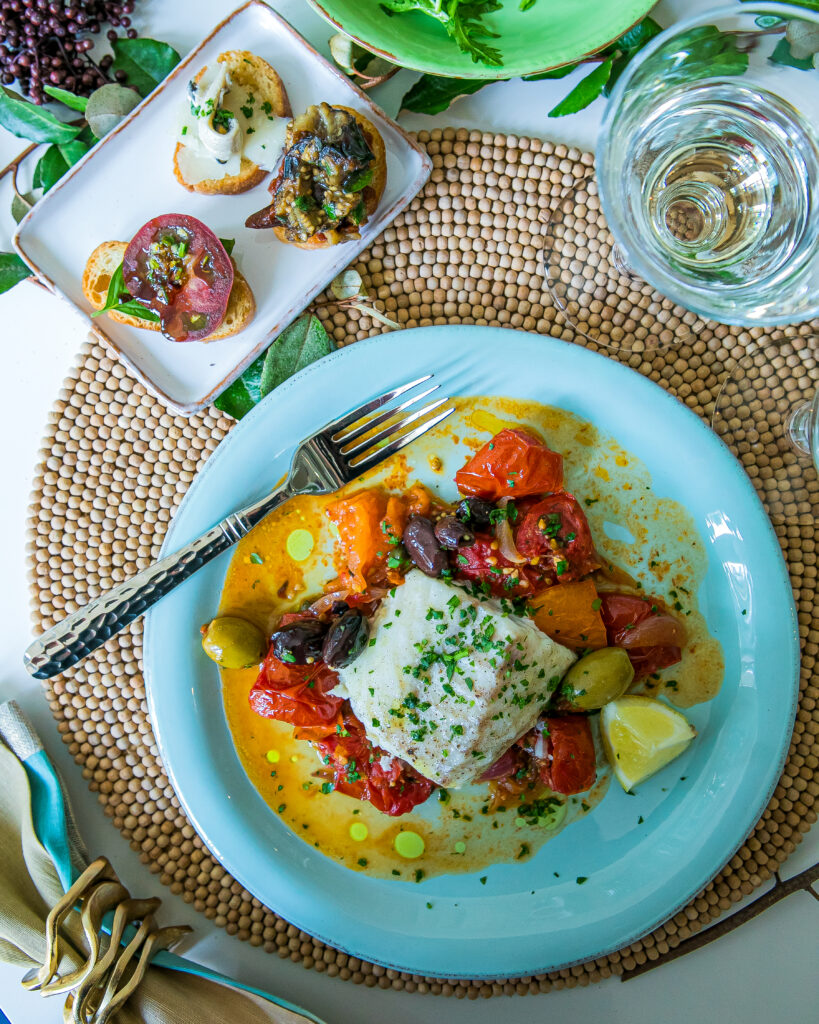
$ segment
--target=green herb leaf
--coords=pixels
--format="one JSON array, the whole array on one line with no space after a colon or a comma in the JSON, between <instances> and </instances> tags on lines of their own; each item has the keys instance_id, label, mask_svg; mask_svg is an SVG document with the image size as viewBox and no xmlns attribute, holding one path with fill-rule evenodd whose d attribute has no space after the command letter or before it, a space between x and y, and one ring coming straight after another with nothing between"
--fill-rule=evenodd
<instances>
[{"instance_id":1,"label":"green herb leaf","mask_svg":"<svg viewBox=\"0 0 819 1024\"><path fill-rule=\"evenodd\" d=\"M611 73L613 64L613 58L609 57L576 85L566 97L549 112L548 117L559 117L578 112L591 104L597 97L601 95Z\"/></svg>"},{"instance_id":2,"label":"green herb leaf","mask_svg":"<svg viewBox=\"0 0 819 1024\"><path fill-rule=\"evenodd\" d=\"M381 6L386 12L400 13L415 11L425 14L442 24L448 34L465 53L469 54L474 62L497 66L503 65L500 51L485 41L489 38L498 38L497 34L491 31L482 20L483 16L499 9L502 5L500 0L433 0L382 0Z\"/></svg>"},{"instance_id":3,"label":"green herb leaf","mask_svg":"<svg viewBox=\"0 0 819 1024\"><path fill-rule=\"evenodd\" d=\"M19 224L34 205L34 198L27 194L21 194L13 193L10 212L15 222Z\"/></svg>"},{"instance_id":4,"label":"green herb leaf","mask_svg":"<svg viewBox=\"0 0 819 1024\"><path fill-rule=\"evenodd\" d=\"M214 404L218 409L238 420L248 413L261 399L260 381L265 359L264 352L230 385L215 399Z\"/></svg>"},{"instance_id":5,"label":"green herb leaf","mask_svg":"<svg viewBox=\"0 0 819 1024\"><path fill-rule=\"evenodd\" d=\"M551 79L559 79L567 76L581 66L581 63L573 63L532 75L522 76L522 80L527 82Z\"/></svg>"},{"instance_id":6,"label":"green herb leaf","mask_svg":"<svg viewBox=\"0 0 819 1024\"><path fill-rule=\"evenodd\" d=\"M445 111L456 99L475 93L490 82L483 80L454 79L424 74L404 96L401 102L401 108L413 112L433 115Z\"/></svg>"},{"instance_id":7,"label":"green herb leaf","mask_svg":"<svg viewBox=\"0 0 819 1024\"><path fill-rule=\"evenodd\" d=\"M272 345L245 370L242 375L218 396L214 403L217 408L239 420L277 386L299 370L332 351L334 347L317 317L306 314L285 329Z\"/></svg>"},{"instance_id":8,"label":"green herb leaf","mask_svg":"<svg viewBox=\"0 0 819 1024\"><path fill-rule=\"evenodd\" d=\"M68 143L80 133L80 127L66 124L58 119L46 109L28 101L5 87L0 87L0 125L16 136L40 143Z\"/></svg>"},{"instance_id":9,"label":"green herb leaf","mask_svg":"<svg viewBox=\"0 0 819 1024\"><path fill-rule=\"evenodd\" d=\"M267 351L260 383L261 396L264 397L295 373L333 351L334 347L320 321L315 316L305 315L285 329L282 333L272 344Z\"/></svg>"},{"instance_id":10,"label":"green herb leaf","mask_svg":"<svg viewBox=\"0 0 819 1024\"><path fill-rule=\"evenodd\" d=\"M105 302L102 308L91 315L93 319L113 309L119 312L139 318L152 323L158 323L160 319L159 315L153 310L149 309L133 299L125 287L122 265L120 264L112 275Z\"/></svg>"},{"instance_id":11,"label":"green herb leaf","mask_svg":"<svg viewBox=\"0 0 819 1024\"><path fill-rule=\"evenodd\" d=\"M50 85L43 85L43 91L54 99L60 101L71 109L80 112L85 112L88 101L88 97L78 96L68 91L58 87Z\"/></svg>"},{"instance_id":12,"label":"green herb leaf","mask_svg":"<svg viewBox=\"0 0 819 1024\"><path fill-rule=\"evenodd\" d=\"M813 56L799 58L794 56L792 50L791 45L788 40L783 38L777 45L769 57L770 61L777 64L793 67L802 70L814 70Z\"/></svg>"},{"instance_id":13,"label":"green herb leaf","mask_svg":"<svg viewBox=\"0 0 819 1024\"><path fill-rule=\"evenodd\" d=\"M60 148L56 145L50 145L36 165L33 176L33 187L41 187L45 193L49 191L69 168L69 164L62 154Z\"/></svg>"},{"instance_id":14,"label":"green herb leaf","mask_svg":"<svg viewBox=\"0 0 819 1024\"><path fill-rule=\"evenodd\" d=\"M0 293L7 291L21 281L31 276L31 272L25 263L16 253L0 252Z\"/></svg>"},{"instance_id":15,"label":"green herb leaf","mask_svg":"<svg viewBox=\"0 0 819 1024\"><path fill-rule=\"evenodd\" d=\"M614 85L633 57L656 36L663 31L660 25L650 17L646 17L632 29L621 37L611 48L614 58L611 73L603 88L603 94L608 97Z\"/></svg>"},{"instance_id":16,"label":"green herb leaf","mask_svg":"<svg viewBox=\"0 0 819 1024\"><path fill-rule=\"evenodd\" d=\"M235 246L235 239L230 239L220 238L219 240L222 244L226 251L229 256L231 255Z\"/></svg>"},{"instance_id":17,"label":"green herb leaf","mask_svg":"<svg viewBox=\"0 0 819 1024\"><path fill-rule=\"evenodd\" d=\"M141 96L147 96L171 71L180 61L180 54L168 44L147 38L130 39L126 38L117 38L112 44L114 59L110 72L123 71L126 75L128 84L136 89Z\"/></svg>"},{"instance_id":18,"label":"green herb leaf","mask_svg":"<svg viewBox=\"0 0 819 1024\"><path fill-rule=\"evenodd\" d=\"M86 110L86 119L91 130L96 138L102 138L121 122L140 101L139 95L132 89L119 84L107 84L94 91L89 98Z\"/></svg>"}]
</instances>

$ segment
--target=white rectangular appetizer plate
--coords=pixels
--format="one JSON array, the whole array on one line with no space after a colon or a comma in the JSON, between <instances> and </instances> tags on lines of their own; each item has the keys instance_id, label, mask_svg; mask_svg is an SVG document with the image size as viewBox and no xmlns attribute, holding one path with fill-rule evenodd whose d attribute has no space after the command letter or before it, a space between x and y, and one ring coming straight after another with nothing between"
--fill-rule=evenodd
<instances>
[{"instance_id":1,"label":"white rectangular appetizer plate","mask_svg":"<svg viewBox=\"0 0 819 1024\"><path fill-rule=\"evenodd\" d=\"M17 250L43 283L89 316L91 328L151 391L175 410L189 415L208 405L409 203L428 179L432 165L427 155L356 86L315 51L289 24L260 0L250 0L223 22L173 70L170 76L56 185L21 222L14 239ZM295 115L321 100L360 109L384 137L388 167L386 189L375 214L363 228L361 239L322 250L306 251L278 241L272 231L245 229L246 216L269 204L268 177L258 187L237 196L190 194L174 178L172 157L189 79L225 50L249 50L268 61L282 78ZM169 212L189 214L203 221L219 237L236 239L233 257L254 291L257 307L255 318L241 334L216 342L173 343L159 334L116 323L106 316L90 320L91 308L82 294L81 279L89 255L102 240L128 240L152 217Z\"/></svg>"}]
</instances>

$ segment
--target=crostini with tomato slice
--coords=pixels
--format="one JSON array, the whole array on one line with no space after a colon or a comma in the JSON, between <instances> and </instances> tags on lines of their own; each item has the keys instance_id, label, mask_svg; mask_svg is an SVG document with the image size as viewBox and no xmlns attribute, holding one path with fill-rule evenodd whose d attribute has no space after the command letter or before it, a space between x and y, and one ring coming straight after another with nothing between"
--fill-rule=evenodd
<instances>
[{"instance_id":1,"label":"crostini with tomato slice","mask_svg":"<svg viewBox=\"0 0 819 1024\"><path fill-rule=\"evenodd\" d=\"M174 342L215 341L235 335L246 327L255 314L255 301L251 288L231 258L232 241L221 240L202 222L188 215L171 213L155 217L140 228L130 242L106 241L97 246L89 258L82 279L83 294L95 310L94 318L105 313L118 322L161 333Z\"/></svg>"}]
</instances>

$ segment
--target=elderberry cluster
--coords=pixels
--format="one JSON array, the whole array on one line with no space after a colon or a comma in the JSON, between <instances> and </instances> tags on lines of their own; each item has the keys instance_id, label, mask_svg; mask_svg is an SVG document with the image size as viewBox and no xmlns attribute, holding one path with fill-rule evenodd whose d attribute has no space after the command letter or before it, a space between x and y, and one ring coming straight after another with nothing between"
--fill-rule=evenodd
<instances>
[{"instance_id":1,"label":"elderberry cluster","mask_svg":"<svg viewBox=\"0 0 819 1024\"><path fill-rule=\"evenodd\" d=\"M111 26L106 34L112 42L118 37L117 28L129 38L137 37L130 18L135 6L134 2L111 2L104 0L0 0L0 81L9 86L16 80L21 90L38 104L48 100L42 88L47 85L57 86L79 95L88 95L95 89L111 80L109 73L113 58L105 55L97 64L90 55L93 44L90 36L100 33L105 23ZM124 74L118 71L114 76L119 82L125 78Z\"/></svg>"}]
</instances>

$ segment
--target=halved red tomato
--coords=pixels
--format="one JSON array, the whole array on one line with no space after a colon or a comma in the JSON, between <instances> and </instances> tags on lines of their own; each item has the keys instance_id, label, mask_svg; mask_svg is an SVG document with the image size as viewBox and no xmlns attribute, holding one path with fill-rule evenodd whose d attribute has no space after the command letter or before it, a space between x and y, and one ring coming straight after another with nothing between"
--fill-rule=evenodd
<instances>
[{"instance_id":1,"label":"halved red tomato","mask_svg":"<svg viewBox=\"0 0 819 1024\"><path fill-rule=\"evenodd\" d=\"M546 748L546 758L541 762L540 771L541 781L555 792L568 795L588 791L596 781L596 759L593 739L588 718L580 714L564 717L550 717L545 719L545 728L543 732Z\"/></svg>"},{"instance_id":2,"label":"halved red tomato","mask_svg":"<svg viewBox=\"0 0 819 1024\"><path fill-rule=\"evenodd\" d=\"M551 578L535 567L525 564L516 564L506 559L497 548L493 549L494 538L490 535L476 534L475 541L471 546L459 548L455 556L453 571L456 579L469 581L479 585L496 597L531 597L552 583Z\"/></svg>"},{"instance_id":3,"label":"halved red tomato","mask_svg":"<svg viewBox=\"0 0 819 1024\"><path fill-rule=\"evenodd\" d=\"M314 744L324 760L333 769L335 790L360 800L368 800L378 810L391 816L399 816L426 801L435 787L434 783L418 774L410 765L375 746L367 739L364 727L350 710L343 715L343 723L330 735Z\"/></svg>"},{"instance_id":4,"label":"halved red tomato","mask_svg":"<svg viewBox=\"0 0 819 1024\"><path fill-rule=\"evenodd\" d=\"M665 611L654 600L623 593L601 593L601 613L606 628L609 645L625 648L635 671L635 679L641 679L679 662L681 658L681 648L686 642L686 632L682 622Z\"/></svg>"},{"instance_id":5,"label":"halved red tomato","mask_svg":"<svg viewBox=\"0 0 819 1024\"><path fill-rule=\"evenodd\" d=\"M234 279L233 263L219 238L198 219L183 214L165 214L152 219L140 228L127 247L123 260L123 282L131 296L158 313L162 332L173 341L195 341L205 338L214 332L224 319Z\"/></svg>"},{"instance_id":6,"label":"halved red tomato","mask_svg":"<svg viewBox=\"0 0 819 1024\"><path fill-rule=\"evenodd\" d=\"M515 544L520 554L529 559L538 558L544 569L554 574L555 583L566 583L579 579L600 567L600 562L595 551L588 522L582 509L572 494L558 493L549 495L529 508L522 517L515 536Z\"/></svg>"},{"instance_id":7,"label":"halved red tomato","mask_svg":"<svg viewBox=\"0 0 819 1024\"><path fill-rule=\"evenodd\" d=\"M522 430L504 429L478 451L455 475L455 482L461 493L494 502L503 497L517 498L561 490L563 485L563 456L552 451L541 442Z\"/></svg>"}]
</instances>

